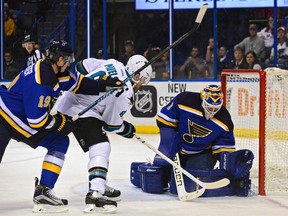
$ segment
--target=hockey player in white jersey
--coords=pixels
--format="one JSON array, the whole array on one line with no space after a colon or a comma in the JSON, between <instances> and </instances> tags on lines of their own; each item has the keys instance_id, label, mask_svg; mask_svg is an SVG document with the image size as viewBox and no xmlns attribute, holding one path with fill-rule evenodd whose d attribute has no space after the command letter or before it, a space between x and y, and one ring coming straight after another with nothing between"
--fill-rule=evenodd
<instances>
[{"instance_id":1,"label":"hockey player in white jersey","mask_svg":"<svg viewBox=\"0 0 288 216\"><path fill-rule=\"evenodd\" d=\"M127 82L125 87L114 92L114 93L103 100L80 117L76 122L78 129L73 132L80 145L84 152L89 151L89 161L88 165L89 179L89 192L87 193L85 203L86 203L85 212L115 212L117 207L117 201L120 200L120 191L107 186L107 177L109 156L111 150L110 143L105 131L116 133L127 138L133 138L135 131L135 127L123 119L123 115L133 106L134 97L134 93L139 89L142 84L148 84L151 76L152 70L150 65L132 78L132 80ZM148 62L146 58L140 55L134 55L129 60L126 66L114 59L104 60L89 58L81 61L77 63L76 67L79 72L92 79L96 79L105 74L117 78L122 81L141 67ZM65 91L56 104L56 110L71 117L75 116L104 94L97 96L79 94L75 95Z\"/></svg>"}]
</instances>

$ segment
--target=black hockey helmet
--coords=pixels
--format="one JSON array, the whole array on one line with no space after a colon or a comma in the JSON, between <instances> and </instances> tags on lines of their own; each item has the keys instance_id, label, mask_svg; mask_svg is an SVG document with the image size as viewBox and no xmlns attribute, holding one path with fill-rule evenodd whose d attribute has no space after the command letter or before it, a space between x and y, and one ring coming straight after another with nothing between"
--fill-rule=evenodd
<instances>
[{"instance_id":1,"label":"black hockey helmet","mask_svg":"<svg viewBox=\"0 0 288 216\"><path fill-rule=\"evenodd\" d=\"M31 34L28 34L24 36L22 42L22 44L29 42L34 42L35 44L35 41Z\"/></svg>"},{"instance_id":2,"label":"black hockey helmet","mask_svg":"<svg viewBox=\"0 0 288 216\"><path fill-rule=\"evenodd\" d=\"M69 61L70 63L74 62L74 55L73 51L70 46L66 41L62 40L55 40L51 42L50 42L46 50L45 57L55 62L57 62L60 56L62 56L66 62Z\"/></svg>"}]
</instances>

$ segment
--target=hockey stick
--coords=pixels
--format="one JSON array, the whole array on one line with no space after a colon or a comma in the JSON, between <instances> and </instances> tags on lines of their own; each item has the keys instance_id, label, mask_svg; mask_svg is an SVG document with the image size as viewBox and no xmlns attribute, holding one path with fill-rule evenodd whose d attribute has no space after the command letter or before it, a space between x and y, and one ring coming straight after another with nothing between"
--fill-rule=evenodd
<instances>
[{"instance_id":1,"label":"hockey stick","mask_svg":"<svg viewBox=\"0 0 288 216\"><path fill-rule=\"evenodd\" d=\"M175 47L184 40L197 30L200 25L208 7L208 3L204 3L206 4L203 4L198 13L194 24L191 30L186 33L179 38L174 42L159 53L155 56L148 62L125 79L123 81L124 84L133 79L135 75L139 74L139 73L147 67L155 62L160 58L162 57L162 55L171 49ZM77 120L80 116L84 114L93 107L99 103L110 95L114 93L118 89L111 89L102 96L100 97L89 105L75 116L72 119L73 121Z\"/></svg>"},{"instance_id":2,"label":"hockey stick","mask_svg":"<svg viewBox=\"0 0 288 216\"><path fill-rule=\"evenodd\" d=\"M221 188L227 186L230 182L230 180L226 178L213 182L203 182L198 179L184 169L180 166L172 161L172 160L157 149L152 145L148 143L137 135L134 135L134 138L140 142L145 145L170 164L178 169L178 171L182 172L184 174L193 181L202 187L203 191L199 190L198 192L203 193L198 196L200 196L204 193L205 189L216 189Z\"/></svg>"},{"instance_id":3,"label":"hockey stick","mask_svg":"<svg viewBox=\"0 0 288 216\"><path fill-rule=\"evenodd\" d=\"M178 197L180 201L187 201L195 199L195 197L194 192L187 192L185 188L184 180L182 172L180 171L175 167L173 167L173 170L175 181L176 186L177 190ZM177 153L174 159L174 163L180 166L181 166L180 163L179 156ZM202 195L201 193L200 197ZM204 189L203 192L204 194Z\"/></svg>"}]
</instances>

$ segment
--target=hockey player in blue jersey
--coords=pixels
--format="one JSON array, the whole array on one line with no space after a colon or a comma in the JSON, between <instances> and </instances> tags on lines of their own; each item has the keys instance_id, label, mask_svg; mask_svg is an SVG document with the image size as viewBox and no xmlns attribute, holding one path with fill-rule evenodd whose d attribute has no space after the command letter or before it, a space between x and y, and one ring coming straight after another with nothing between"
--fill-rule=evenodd
<instances>
[{"instance_id":1,"label":"hockey player in blue jersey","mask_svg":"<svg viewBox=\"0 0 288 216\"><path fill-rule=\"evenodd\" d=\"M209 85L199 92L183 92L177 95L165 106L161 109L156 118L157 124L160 130L160 142L158 150L173 160L178 153L181 166L187 170L207 170L207 176L213 177L209 171L214 169L217 161L219 161L221 170L216 175L227 171L227 177L231 174L234 178L239 179L244 178L245 183L249 184L249 171L252 166L253 154L250 150L236 151L234 133L234 126L230 115L228 111L223 105L223 96L220 85ZM161 192L167 185L170 181L171 172L171 166L167 161L156 155L152 165L144 165L144 169L162 167L160 172L164 180L157 185L154 181L153 187L148 189L151 192ZM154 180L147 177L145 182L140 183L143 185L152 185L149 181ZM135 165L140 167L141 163L136 162ZM136 180L139 176L131 176ZM235 191L234 188L231 188L231 193ZM133 184L138 186L135 180Z\"/></svg>"},{"instance_id":2,"label":"hockey player in blue jersey","mask_svg":"<svg viewBox=\"0 0 288 216\"><path fill-rule=\"evenodd\" d=\"M37 178L36 185L34 196L34 201L35 205L33 211L38 212L48 211L45 205L58 207L55 211L67 211L67 200L58 198L54 195L52 190L56 182L61 171L69 144L68 134L75 129L75 124L70 118L62 114L49 115L49 109L53 98L58 97L61 90L66 90L75 93L82 93L92 95L97 95L101 92L104 92L106 86L117 87L122 87L122 82L118 79L107 76L101 77L98 82L91 79L86 78L81 74L77 72L71 72L67 70L68 66L74 59L74 54L69 44L63 40L59 41L52 41L47 48L45 56L45 60L40 60L25 69L11 82L9 87L1 86L0 89L0 162L6 148L11 138L23 142L34 148L41 146L48 150L43 162L40 182L39 186Z\"/></svg>"},{"instance_id":3,"label":"hockey player in blue jersey","mask_svg":"<svg viewBox=\"0 0 288 216\"><path fill-rule=\"evenodd\" d=\"M203 89L200 93L190 92L184 92L179 94L158 113L156 120L160 131L161 141L158 149L168 156L173 158L177 152L180 152L179 156L182 166L191 169L212 169L216 163L217 157L221 152L235 152L235 140L233 132L233 123L230 115L226 108L222 106L223 102L223 95L220 87L216 85L209 85ZM157 156L154 160L154 164L160 164L164 161Z\"/></svg>"}]
</instances>

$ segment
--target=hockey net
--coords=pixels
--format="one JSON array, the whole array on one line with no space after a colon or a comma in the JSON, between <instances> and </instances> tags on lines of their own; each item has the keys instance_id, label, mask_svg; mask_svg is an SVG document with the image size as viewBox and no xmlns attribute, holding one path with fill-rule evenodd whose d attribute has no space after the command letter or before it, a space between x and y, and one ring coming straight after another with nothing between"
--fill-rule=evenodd
<instances>
[{"instance_id":1,"label":"hockey net","mask_svg":"<svg viewBox=\"0 0 288 216\"><path fill-rule=\"evenodd\" d=\"M286 98L288 90L288 71L276 68L268 68L264 70L224 70L221 75L221 84L224 95L224 104L231 114L234 124L234 129L236 141L236 148L239 149L247 148L253 151L255 157L251 173L252 184L257 193L264 195L271 192L288 192L288 123L287 100Z\"/></svg>"}]
</instances>

